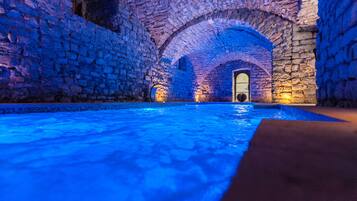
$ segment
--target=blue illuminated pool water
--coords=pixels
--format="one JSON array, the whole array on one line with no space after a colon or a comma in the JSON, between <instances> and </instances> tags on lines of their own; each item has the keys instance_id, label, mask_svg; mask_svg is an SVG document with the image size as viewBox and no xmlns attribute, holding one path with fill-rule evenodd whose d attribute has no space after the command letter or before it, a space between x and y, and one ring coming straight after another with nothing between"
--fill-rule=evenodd
<instances>
[{"instance_id":1,"label":"blue illuminated pool water","mask_svg":"<svg viewBox=\"0 0 357 201\"><path fill-rule=\"evenodd\" d=\"M279 109L254 109L252 105L214 104L192 105L170 107L74 112L9 115L0 115L0 201L115 201L126 200L139 201L144 200L155 201L166 200L193 201L206 200L210 201L219 200L227 188L241 158L246 150L256 128L263 118L293 120L297 119L310 120L319 120L320 116L287 113Z\"/></svg>"}]
</instances>

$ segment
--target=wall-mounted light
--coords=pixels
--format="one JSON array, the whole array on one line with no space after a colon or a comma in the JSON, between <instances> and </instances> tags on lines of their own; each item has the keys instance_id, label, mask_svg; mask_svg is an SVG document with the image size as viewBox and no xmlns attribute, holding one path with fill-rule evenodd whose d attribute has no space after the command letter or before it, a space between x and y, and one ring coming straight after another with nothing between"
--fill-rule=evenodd
<instances>
[{"instance_id":1,"label":"wall-mounted light","mask_svg":"<svg viewBox=\"0 0 357 201\"><path fill-rule=\"evenodd\" d=\"M200 95L196 94L195 97L195 102L200 103L201 102L200 99Z\"/></svg>"},{"instance_id":2,"label":"wall-mounted light","mask_svg":"<svg viewBox=\"0 0 357 201\"><path fill-rule=\"evenodd\" d=\"M281 95L282 99L281 103L288 104L290 104L292 101L292 95L289 93L285 93Z\"/></svg>"}]
</instances>

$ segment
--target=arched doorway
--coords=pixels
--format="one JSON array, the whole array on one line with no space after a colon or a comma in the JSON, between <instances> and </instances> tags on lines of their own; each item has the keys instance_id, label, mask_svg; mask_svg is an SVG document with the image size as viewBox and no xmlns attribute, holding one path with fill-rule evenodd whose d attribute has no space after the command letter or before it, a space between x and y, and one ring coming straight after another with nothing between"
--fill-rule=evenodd
<instances>
[{"instance_id":1,"label":"arched doorway","mask_svg":"<svg viewBox=\"0 0 357 201\"><path fill-rule=\"evenodd\" d=\"M150 101L153 102L165 102L166 100L166 93L165 93L166 91L163 86L158 84L159 85L153 85L150 90Z\"/></svg>"},{"instance_id":2,"label":"arched doorway","mask_svg":"<svg viewBox=\"0 0 357 201\"><path fill-rule=\"evenodd\" d=\"M250 100L250 75L249 71L235 71L233 74L233 102L249 102Z\"/></svg>"}]
</instances>

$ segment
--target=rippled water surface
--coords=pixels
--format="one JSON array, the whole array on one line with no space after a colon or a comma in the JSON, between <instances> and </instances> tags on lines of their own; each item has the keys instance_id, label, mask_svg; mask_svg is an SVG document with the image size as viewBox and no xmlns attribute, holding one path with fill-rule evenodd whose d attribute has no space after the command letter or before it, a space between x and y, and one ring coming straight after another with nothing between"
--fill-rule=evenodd
<instances>
[{"instance_id":1,"label":"rippled water surface","mask_svg":"<svg viewBox=\"0 0 357 201\"><path fill-rule=\"evenodd\" d=\"M253 105L209 104L155 108L76 112L11 115L0 115L0 201L114 201L129 200L136 201L147 200L151 201L169 200L212 201L219 200L228 186L242 156L246 150L256 128L263 118L286 119L292 120L297 118L277 109L253 109Z\"/></svg>"}]
</instances>

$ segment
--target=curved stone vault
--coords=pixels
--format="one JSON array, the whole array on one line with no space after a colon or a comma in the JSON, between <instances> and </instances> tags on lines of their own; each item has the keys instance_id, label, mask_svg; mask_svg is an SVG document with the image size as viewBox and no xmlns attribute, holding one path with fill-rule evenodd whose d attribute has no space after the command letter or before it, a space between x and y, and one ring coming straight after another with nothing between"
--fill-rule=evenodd
<instances>
[{"instance_id":1,"label":"curved stone vault","mask_svg":"<svg viewBox=\"0 0 357 201\"><path fill-rule=\"evenodd\" d=\"M313 51L314 47L313 43L309 48L304 47L308 54L301 55L300 40L310 39L313 40L314 33L298 33L299 26L296 22L278 15L259 10L251 10L246 8L235 10L229 9L206 14L192 20L172 34L159 49L159 56L166 61L171 61L167 65L173 64L183 56L189 56L194 67L195 77L197 78L196 89L200 88L200 84L205 74L209 73L211 69L223 63L234 59L246 61L257 65L263 68L271 77L273 89L272 94L274 102L315 103L314 91L316 87L313 80L314 74L313 68L314 58ZM309 68L310 74L306 74L306 68ZM299 58L304 55L304 59ZM201 93L196 90L196 94Z\"/></svg>"},{"instance_id":2,"label":"curved stone vault","mask_svg":"<svg viewBox=\"0 0 357 201\"><path fill-rule=\"evenodd\" d=\"M195 19L208 14L230 9L235 10L239 9L260 10L277 15L293 21L296 20L299 10L301 2L298 0L252 0L248 1L242 0L237 0L203 1L177 0L173 1L167 0L155 0L151 1L137 0L128 0L129 3L132 9L142 21L145 26L146 26L159 47L169 38L175 32L183 27L187 27L190 26L189 22L191 22Z\"/></svg>"}]
</instances>

